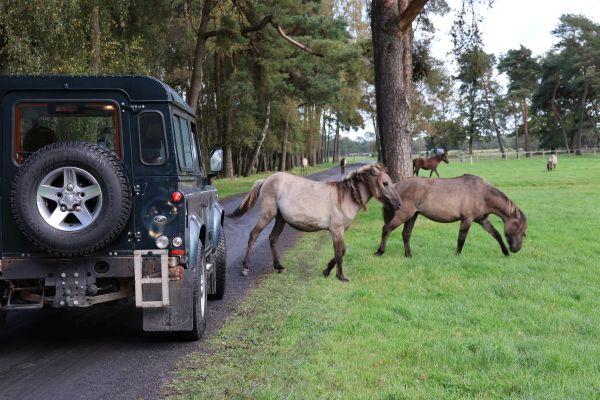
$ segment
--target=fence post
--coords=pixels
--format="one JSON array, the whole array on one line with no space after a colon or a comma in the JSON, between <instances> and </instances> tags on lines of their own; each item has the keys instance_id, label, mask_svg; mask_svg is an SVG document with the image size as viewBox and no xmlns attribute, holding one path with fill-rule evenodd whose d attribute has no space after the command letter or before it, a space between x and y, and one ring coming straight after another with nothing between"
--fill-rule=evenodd
<instances>
[{"instance_id":1,"label":"fence post","mask_svg":"<svg viewBox=\"0 0 600 400\"><path fill-rule=\"evenodd\" d=\"M473 156L472 155L468 156L470 157L470 163L472 166L473 162Z\"/></svg>"}]
</instances>

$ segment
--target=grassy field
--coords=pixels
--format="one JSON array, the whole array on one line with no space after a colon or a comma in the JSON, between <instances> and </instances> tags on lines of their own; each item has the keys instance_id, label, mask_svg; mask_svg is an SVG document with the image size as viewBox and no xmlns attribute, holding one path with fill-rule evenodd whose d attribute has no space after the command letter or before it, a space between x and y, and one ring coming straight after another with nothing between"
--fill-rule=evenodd
<instances>
[{"instance_id":1,"label":"grassy field","mask_svg":"<svg viewBox=\"0 0 600 400\"><path fill-rule=\"evenodd\" d=\"M219 196L222 199L228 196L249 191L256 180L265 178L271 175L274 172L267 172L265 173L256 174L248 177L242 177L234 179L215 179L213 182L215 186L218 190ZM330 162L321 164L314 167L309 166L307 169L308 176L340 165L337 163ZM347 163L353 163L351 162L369 160L363 157L360 158L356 157L347 157ZM300 175L300 167L297 167L288 172Z\"/></svg>"},{"instance_id":2,"label":"grassy field","mask_svg":"<svg viewBox=\"0 0 600 400\"><path fill-rule=\"evenodd\" d=\"M324 279L320 274L333 250L327 233L308 234L283 258L287 273L269 275L218 333L207 341L207 352L191 354L177 369L173 382L165 390L174 398L339 399L525 399L600 399L600 206L600 158L562 157L556 173L546 173L544 159L481 162L474 165L454 163L439 167L443 177L471 173L481 175L507 193L528 214L529 230L522 252L503 258L496 241L478 226L472 228L461 257L454 256L458 224L437 224L420 217L412 234L412 259L403 258L401 228L393 233L386 254L380 258L372 256L378 244L382 222L379 203L372 202L367 213L361 213L346 235L345 272L352 282L343 285L334 278ZM502 231L498 218L492 222Z\"/></svg>"}]
</instances>

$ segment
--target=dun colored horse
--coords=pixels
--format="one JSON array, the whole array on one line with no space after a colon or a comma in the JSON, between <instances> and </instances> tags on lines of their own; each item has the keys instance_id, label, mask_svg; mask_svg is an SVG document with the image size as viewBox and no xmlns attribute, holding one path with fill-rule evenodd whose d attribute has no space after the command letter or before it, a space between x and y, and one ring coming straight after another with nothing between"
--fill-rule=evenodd
<instances>
[{"instance_id":1,"label":"dun colored horse","mask_svg":"<svg viewBox=\"0 0 600 400\"><path fill-rule=\"evenodd\" d=\"M307 176L308 159L304 157L303 157L301 161L301 166L300 164L301 170L301 175L303 176Z\"/></svg>"},{"instance_id":2,"label":"dun colored horse","mask_svg":"<svg viewBox=\"0 0 600 400\"><path fill-rule=\"evenodd\" d=\"M553 154L551 154L547 162L547 168L548 172L553 171L555 171L558 161L557 155Z\"/></svg>"},{"instance_id":3,"label":"dun colored horse","mask_svg":"<svg viewBox=\"0 0 600 400\"><path fill-rule=\"evenodd\" d=\"M340 165L341 173L344 174L345 174L346 160L346 159L344 156L340 161Z\"/></svg>"},{"instance_id":4,"label":"dun colored horse","mask_svg":"<svg viewBox=\"0 0 600 400\"><path fill-rule=\"evenodd\" d=\"M394 229L404 223L403 238L406 258L411 256L410 243L411 233L418 215L422 214L429 219L438 222L445 223L461 221L456 253L460 254L470 227L473 222L478 223L497 240L504 255L508 256L509 252L504 243L500 234L493 226L487 217L492 213L500 217L504 223L504 231L510 250L515 253L521 249L523 238L526 234L527 224L526 215L505 194L477 176L471 175L465 175L461 177L446 179L428 179L417 177L409 178L395 184L395 188L401 198L402 208L398 210L384 207L384 218L385 224L382 231L381 245L375 254L380 255L384 253L389 235Z\"/></svg>"},{"instance_id":5,"label":"dun colored horse","mask_svg":"<svg viewBox=\"0 0 600 400\"><path fill-rule=\"evenodd\" d=\"M286 223L301 231L308 232L328 230L332 236L335 255L323 272L324 277L328 277L333 267L337 265L336 277L343 282L348 281L344 275L342 266L345 247L343 235L361 208L366 208L366 204L372 196L379 200L391 211L400 208L400 199L393 187L393 183L381 164L370 164L354 171L338 182L319 182L306 179L282 172L276 173L264 180L257 180L251 190L239 206L228 217L238 218L247 212L260 200L260 218L250 233L247 250L243 263L241 273L244 277L249 273L249 260L253 244L262 230L275 218L275 224L269 238L274 267L279 273L284 269L279 260L276 248L276 243Z\"/></svg>"},{"instance_id":6,"label":"dun colored horse","mask_svg":"<svg viewBox=\"0 0 600 400\"><path fill-rule=\"evenodd\" d=\"M413 160L413 174L418 176L420 169L431 170L429 176L431 177L434 171L439 179L439 175L437 171L437 167L441 161L442 162L449 163L446 152L442 154L439 154L432 157L426 159L422 158L417 158Z\"/></svg>"}]
</instances>

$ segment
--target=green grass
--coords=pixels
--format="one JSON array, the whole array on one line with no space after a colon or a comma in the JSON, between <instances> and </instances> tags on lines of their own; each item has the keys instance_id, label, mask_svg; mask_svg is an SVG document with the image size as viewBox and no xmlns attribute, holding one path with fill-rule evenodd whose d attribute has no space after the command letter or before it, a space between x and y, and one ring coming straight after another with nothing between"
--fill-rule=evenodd
<instances>
[{"instance_id":1,"label":"green grass","mask_svg":"<svg viewBox=\"0 0 600 400\"><path fill-rule=\"evenodd\" d=\"M382 223L379 203L373 202L346 233L345 275L352 280L348 285L320 275L333 250L327 233L308 234L284 257L287 273L270 275L252 292L218 334L206 341L207 352L193 353L180 364L170 385L165 389L173 398L342 399L600 399L600 206L600 158L562 157L556 173L546 173L544 159L481 162L474 165L455 163L439 167L443 177L469 173L481 175L506 192L528 214L529 232L522 251L505 259L494 239L476 225L471 229L461 257L454 256L458 224L437 224L420 217L412 234L413 259L404 259L400 229L393 233L385 256L378 258L372 255L378 245ZM493 222L501 230L497 217Z\"/></svg>"},{"instance_id":2,"label":"green grass","mask_svg":"<svg viewBox=\"0 0 600 400\"><path fill-rule=\"evenodd\" d=\"M213 180L213 183L218 190L220 199L233 195L246 192L250 190L254 182L259 179L263 179L271 175L274 172L264 172L266 173L255 174L248 177L242 177L234 179L229 179L225 178ZM308 175L324 171L333 167L338 167L339 163L330 162L317 165L313 167L309 166L307 170ZM359 161L373 161L363 157L347 157L347 162L351 163ZM300 175L300 167L297 167L288 172Z\"/></svg>"}]
</instances>

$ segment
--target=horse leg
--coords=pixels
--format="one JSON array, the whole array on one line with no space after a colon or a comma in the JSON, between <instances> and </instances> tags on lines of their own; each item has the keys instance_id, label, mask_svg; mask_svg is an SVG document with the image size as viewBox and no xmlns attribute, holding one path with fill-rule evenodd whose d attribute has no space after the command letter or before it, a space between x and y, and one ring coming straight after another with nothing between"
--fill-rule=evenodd
<instances>
[{"instance_id":1,"label":"horse leg","mask_svg":"<svg viewBox=\"0 0 600 400\"><path fill-rule=\"evenodd\" d=\"M334 266L337 266L336 276L340 281L345 282L349 282L349 280L344 276L343 271L343 258L345 254L345 246L343 238L344 229L343 227L339 229L330 230L333 241L334 252L335 256L332 260L330 260L326 268L323 272L324 277L328 277L330 273Z\"/></svg>"},{"instance_id":2,"label":"horse leg","mask_svg":"<svg viewBox=\"0 0 600 400\"><path fill-rule=\"evenodd\" d=\"M409 220L405 222L402 234L403 236L403 240L405 251L405 255L406 257L410 257L412 256L410 248L410 239L413 227L419 214L415 213Z\"/></svg>"},{"instance_id":3,"label":"horse leg","mask_svg":"<svg viewBox=\"0 0 600 400\"><path fill-rule=\"evenodd\" d=\"M261 232L270 222L274 217L274 213L270 212L262 214L259 220L255 226L250 233L249 237L247 250L243 261L241 273L242 276L247 276L249 271L249 267L248 262L252 251L252 247L257 238Z\"/></svg>"},{"instance_id":4,"label":"horse leg","mask_svg":"<svg viewBox=\"0 0 600 400\"><path fill-rule=\"evenodd\" d=\"M507 248L504 243L501 235L500 234L491 223L488 219L487 217L486 217L481 220L477 221L483 228L485 230L489 233L496 239L500 246L502 251L505 256L509 256L510 254Z\"/></svg>"},{"instance_id":5,"label":"horse leg","mask_svg":"<svg viewBox=\"0 0 600 400\"><path fill-rule=\"evenodd\" d=\"M437 173L437 168L435 168L434 167L433 172L435 172L435 173L439 179L440 177L438 171Z\"/></svg>"},{"instance_id":6,"label":"horse leg","mask_svg":"<svg viewBox=\"0 0 600 400\"><path fill-rule=\"evenodd\" d=\"M275 220L275 224L269 237L271 251L273 262L274 269L280 273L285 269L280 263L276 248L276 244L278 239L284 228L286 223L284 219L280 213L278 213Z\"/></svg>"},{"instance_id":7,"label":"horse leg","mask_svg":"<svg viewBox=\"0 0 600 400\"><path fill-rule=\"evenodd\" d=\"M416 210L408 210L404 204L401 209L396 212L392 214L384 213L384 221L385 223L382 229L382 235L380 244L378 249L375 253L376 257L384 254L389 236L393 230L394 230L399 226L405 223L408 219L412 217Z\"/></svg>"},{"instance_id":8,"label":"horse leg","mask_svg":"<svg viewBox=\"0 0 600 400\"><path fill-rule=\"evenodd\" d=\"M461 221L457 244L456 254L460 256L465 241L470 227L472 222L471 219L465 219Z\"/></svg>"},{"instance_id":9,"label":"horse leg","mask_svg":"<svg viewBox=\"0 0 600 400\"><path fill-rule=\"evenodd\" d=\"M431 168L429 177L431 178L434 171L434 169L432 169Z\"/></svg>"}]
</instances>

